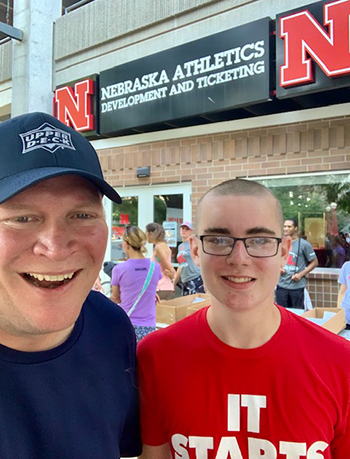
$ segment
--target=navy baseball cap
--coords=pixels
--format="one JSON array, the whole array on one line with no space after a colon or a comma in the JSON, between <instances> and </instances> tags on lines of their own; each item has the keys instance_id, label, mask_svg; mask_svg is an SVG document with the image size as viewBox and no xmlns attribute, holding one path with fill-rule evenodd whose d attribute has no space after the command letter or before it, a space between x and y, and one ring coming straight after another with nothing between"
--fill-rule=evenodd
<instances>
[{"instance_id":1,"label":"navy baseball cap","mask_svg":"<svg viewBox=\"0 0 350 459\"><path fill-rule=\"evenodd\" d=\"M15 117L0 124L0 204L35 184L47 179L65 175L77 175L90 180L103 194L116 203L122 203L121 199L117 192L104 180L97 153L90 143L78 132L64 124L54 117L45 113L36 112Z\"/></svg>"}]
</instances>

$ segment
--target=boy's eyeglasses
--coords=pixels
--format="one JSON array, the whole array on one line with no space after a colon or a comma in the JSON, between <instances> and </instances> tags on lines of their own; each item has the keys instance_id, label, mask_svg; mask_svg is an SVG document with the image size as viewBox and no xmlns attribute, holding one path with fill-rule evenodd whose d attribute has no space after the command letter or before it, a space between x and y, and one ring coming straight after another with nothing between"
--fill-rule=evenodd
<instances>
[{"instance_id":1,"label":"boy's eyeglasses","mask_svg":"<svg viewBox=\"0 0 350 459\"><path fill-rule=\"evenodd\" d=\"M277 254L279 246L283 239L274 237L256 237L236 238L227 236L205 235L201 235L199 238L202 244L203 252L210 255L219 256L227 256L231 254L237 241L241 241L243 242L247 252L251 257L258 258L263 258L272 257Z\"/></svg>"}]
</instances>

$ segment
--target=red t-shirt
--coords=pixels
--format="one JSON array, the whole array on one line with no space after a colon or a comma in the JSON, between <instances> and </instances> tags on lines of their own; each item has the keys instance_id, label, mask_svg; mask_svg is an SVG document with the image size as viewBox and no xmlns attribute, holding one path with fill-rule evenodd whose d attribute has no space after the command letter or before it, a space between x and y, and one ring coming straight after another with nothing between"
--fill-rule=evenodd
<instances>
[{"instance_id":1,"label":"red t-shirt","mask_svg":"<svg viewBox=\"0 0 350 459\"><path fill-rule=\"evenodd\" d=\"M219 340L209 327L206 319L207 307L166 329L152 333L140 342L138 349L143 443L155 446L170 442L174 459L347 459L350 455L350 344L345 340L280 307L282 319L278 332L264 345L255 349L239 349L230 347Z\"/></svg>"}]
</instances>

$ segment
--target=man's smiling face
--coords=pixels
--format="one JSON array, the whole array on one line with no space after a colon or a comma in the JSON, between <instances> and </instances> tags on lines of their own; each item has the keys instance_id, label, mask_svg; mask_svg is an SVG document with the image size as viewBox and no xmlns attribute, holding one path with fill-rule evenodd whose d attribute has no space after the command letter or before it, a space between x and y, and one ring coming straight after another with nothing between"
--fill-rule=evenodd
<instances>
[{"instance_id":1,"label":"man's smiling face","mask_svg":"<svg viewBox=\"0 0 350 459\"><path fill-rule=\"evenodd\" d=\"M294 239L295 238L297 238L297 229L299 229L295 226L293 221L291 220L286 220L284 223L283 230L284 228L284 234L285 236L289 236Z\"/></svg>"},{"instance_id":2,"label":"man's smiling face","mask_svg":"<svg viewBox=\"0 0 350 459\"><path fill-rule=\"evenodd\" d=\"M0 343L15 348L25 348L25 340L38 340L52 336L52 344L62 341L69 333L94 282L102 265L108 233L99 191L87 180L77 176L68 175L46 180L31 187L0 205L0 245L1 249L0 270ZM19 345L14 344L12 340L17 340Z\"/></svg>"},{"instance_id":3,"label":"man's smiling face","mask_svg":"<svg viewBox=\"0 0 350 459\"><path fill-rule=\"evenodd\" d=\"M213 297L213 307L217 303L236 311L259 308L273 303L273 293L279 277L280 269L284 264L289 251L289 239L283 239L276 256L268 258L254 258L249 256L242 241L237 242L231 254L227 256L219 256L209 255L203 252L202 245L198 238L194 238L192 245L192 255L200 266L204 284ZM218 195L210 192L203 200L200 205L197 224L197 236L204 235L224 235L238 238L263 236L270 237L282 237L281 224L278 217L275 200L269 195L256 196L236 195Z\"/></svg>"}]
</instances>

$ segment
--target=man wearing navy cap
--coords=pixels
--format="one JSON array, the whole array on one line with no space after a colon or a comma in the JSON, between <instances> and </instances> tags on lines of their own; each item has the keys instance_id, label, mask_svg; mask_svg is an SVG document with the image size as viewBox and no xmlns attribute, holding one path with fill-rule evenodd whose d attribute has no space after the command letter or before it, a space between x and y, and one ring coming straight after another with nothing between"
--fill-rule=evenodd
<instances>
[{"instance_id":1,"label":"man wearing navy cap","mask_svg":"<svg viewBox=\"0 0 350 459\"><path fill-rule=\"evenodd\" d=\"M122 201L114 189L104 181L97 155L91 144L78 133L45 113L33 113L20 116L0 124L0 395L0 459L103 459L114 459L134 456L140 454L138 403L134 376L135 364L135 340L132 326L123 311L112 304L107 298L91 289L102 265L108 234L102 203L103 194L118 204Z\"/></svg>"},{"instance_id":2,"label":"man wearing navy cap","mask_svg":"<svg viewBox=\"0 0 350 459\"><path fill-rule=\"evenodd\" d=\"M179 266L176 272L174 280L174 288L181 278L182 288L182 294L185 296L197 293L204 293L203 281L201 275L200 268L192 261L190 246L190 239L193 233L194 228L191 222L186 221L180 225L180 234L183 242L179 245L177 259Z\"/></svg>"}]
</instances>

